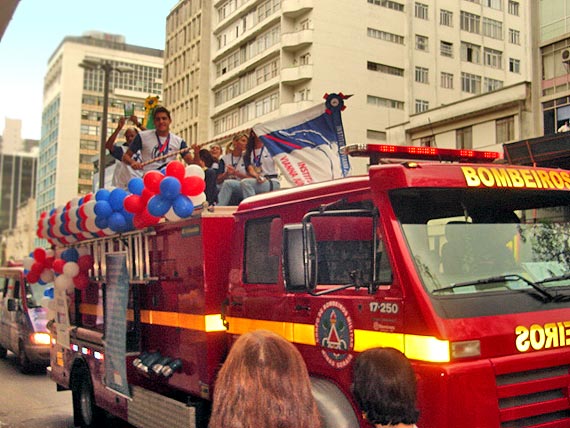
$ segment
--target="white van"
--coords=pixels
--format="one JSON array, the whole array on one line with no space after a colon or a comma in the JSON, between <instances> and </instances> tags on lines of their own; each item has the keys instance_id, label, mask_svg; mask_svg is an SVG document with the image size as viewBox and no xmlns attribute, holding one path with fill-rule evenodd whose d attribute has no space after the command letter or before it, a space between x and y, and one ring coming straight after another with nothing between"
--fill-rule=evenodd
<instances>
[{"instance_id":1,"label":"white van","mask_svg":"<svg viewBox=\"0 0 570 428\"><path fill-rule=\"evenodd\" d=\"M45 287L39 284L31 284L26 281L23 267L0 267L0 358L5 358L8 351L12 351L17 357L18 364L22 373L29 373L34 367L49 365L50 351L50 337L46 328L47 316L47 310L40 305Z\"/></svg>"}]
</instances>

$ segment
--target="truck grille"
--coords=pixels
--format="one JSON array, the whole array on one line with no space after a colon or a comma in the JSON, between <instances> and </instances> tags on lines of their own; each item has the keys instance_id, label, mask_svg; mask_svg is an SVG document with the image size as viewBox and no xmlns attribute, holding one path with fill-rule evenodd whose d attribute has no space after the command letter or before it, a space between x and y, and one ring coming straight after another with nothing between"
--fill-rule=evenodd
<instances>
[{"instance_id":1,"label":"truck grille","mask_svg":"<svg viewBox=\"0 0 570 428\"><path fill-rule=\"evenodd\" d=\"M570 426L570 405L568 395L568 391L570 383L570 365L561 365L547 368L500 374L496 378L501 424L501 428L518 428L522 427L549 428L561 428Z\"/></svg>"}]
</instances>

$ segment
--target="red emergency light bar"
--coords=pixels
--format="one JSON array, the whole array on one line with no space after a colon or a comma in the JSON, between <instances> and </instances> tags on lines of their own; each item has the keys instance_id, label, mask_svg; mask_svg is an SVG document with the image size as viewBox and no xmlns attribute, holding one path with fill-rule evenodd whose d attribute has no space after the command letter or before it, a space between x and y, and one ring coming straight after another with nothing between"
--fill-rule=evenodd
<instances>
[{"instance_id":1,"label":"red emergency light bar","mask_svg":"<svg viewBox=\"0 0 570 428\"><path fill-rule=\"evenodd\" d=\"M376 144L357 144L344 147L344 153L354 156L367 156L371 158L371 164L378 163L379 159L384 158L393 158L415 160L450 161L461 162L491 162L502 157L499 152L469 150L461 149L449 149L419 146L400 146Z\"/></svg>"}]
</instances>

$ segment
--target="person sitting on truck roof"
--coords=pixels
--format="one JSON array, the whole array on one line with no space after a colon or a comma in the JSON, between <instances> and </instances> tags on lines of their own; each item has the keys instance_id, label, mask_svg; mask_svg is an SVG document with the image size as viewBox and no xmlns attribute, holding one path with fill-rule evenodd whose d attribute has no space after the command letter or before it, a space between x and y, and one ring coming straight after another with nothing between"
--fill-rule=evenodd
<instances>
[{"instance_id":1,"label":"person sitting on truck roof","mask_svg":"<svg viewBox=\"0 0 570 428\"><path fill-rule=\"evenodd\" d=\"M258 330L241 335L232 347L227 358L220 371L215 386L209 428L321 428L321 423L316 403L313 397L307 368L297 348L280 336L272 332L264 330Z\"/></svg>"},{"instance_id":2,"label":"person sitting on truck roof","mask_svg":"<svg viewBox=\"0 0 570 428\"><path fill-rule=\"evenodd\" d=\"M416 377L410 362L403 353L393 348L379 348L368 349L361 353L355 360L353 368L353 378L352 391L356 401L366 419L378 428L390 427L405 428L415 427L419 416L419 412L416 406Z\"/></svg>"},{"instance_id":3,"label":"person sitting on truck roof","mask_svg":"<svg viewBox=\"0 0 570 428\"><path fill-rule=\"evenodd\" d=\"M123 162L130 166L135 170L141 170L145 172L152 170L159 170L169 162L176 159L174 156L165 158L162 156L187 148L186 142L179 136L170 132L171 116L169 110L162 106L157 106L154 112L153 121L156 129L143 131L136 136L123 157ZM200 160L192 158L192 154L187 151L182 156L184 160L187 164L198 164ZM141 161L135 160L133 156L139 151L141 152Z\"/></svg>"},{"instance_id":4,"label":"person sitting on truck roof","mask_svg":"<svg viewBox=\"0 0 570 428\"><path fill-rule=\"evenodd\" d=\"M250 177L241 180L242 193L244 198L273 190L279 189L280 185L274 161L270 153L256 134L252 131L250 134L244 158L246 168L247 172Z\"/></svg>"},{"instance_id":5,"label":"person sitting on truck roof","mask_svg":"<svg viewBox=\"0 0 570 428\"><path fill-rule=\"evenodd\" d=\"M217 179L219 187L218 204L222 206L233 205L237 205L243 198L240 180L249 177L246 171L244 159L244 154L248 141L248 137L246 133L235 134L232 140L230 152L221 157L219 164L218 175Z\"/></svg>"}]
</instances>

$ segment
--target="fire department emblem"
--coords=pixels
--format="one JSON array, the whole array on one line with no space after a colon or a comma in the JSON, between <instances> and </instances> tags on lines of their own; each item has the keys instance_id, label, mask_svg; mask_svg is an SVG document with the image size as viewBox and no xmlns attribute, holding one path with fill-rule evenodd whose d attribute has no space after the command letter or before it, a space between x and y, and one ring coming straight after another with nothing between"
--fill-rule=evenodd
<instances>
[{"instance_id":1,"label":"fire department emblem","mask_svg":"<svg viewBox=\"0 0 570 428\"><path fill-rule=\"evenodd\" d=\"M352 321L345 307L336 301L331 301L322 306L318 312L315 324L315 341L321 348L321 352L326 361L332 366L338 369L345 367L350 363L353 357L350 352L353 348L354 344L354 334Z\"/></svg>"}]
</instances>

